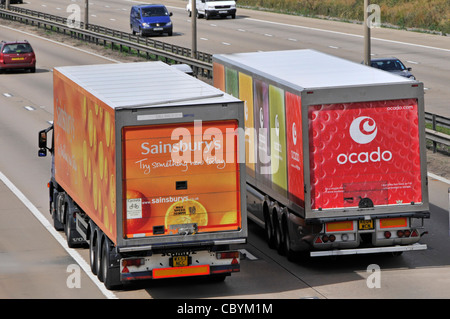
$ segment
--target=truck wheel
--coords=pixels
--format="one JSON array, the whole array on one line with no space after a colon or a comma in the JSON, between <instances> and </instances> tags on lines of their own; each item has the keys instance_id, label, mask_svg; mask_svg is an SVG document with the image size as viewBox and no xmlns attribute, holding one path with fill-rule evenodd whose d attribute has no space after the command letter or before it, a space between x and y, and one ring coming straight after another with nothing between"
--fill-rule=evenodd
<instances>
[{"instance_id":1,"label":"truck wheel","mask_svg":"<svg viewBox=\"0 0 450 319\"><path fill-rule=\"evenodd\" d=\"M74 232L72 228L73 220L73 216L71 212L67 211L67 205L64 203L62 206L62 216L65 216L65 220L64 229L66 235L67 243L69 247L69 248L73 248L77 245L76 244L73 239L74 239Z\"/></svg>"},{"instance_id":2,"label":"truck wheel","mask_svg":"<svg viewBox=\"0 0 450 319\"><path fill-rule=\"evenodd\" d=\"M119 268L114 268L110 267L110 253L111 247L107 238L106 237L102 246L101 255L102 255L101 262L101 270L103 282L106 288L110 290L121 288L122 284L119 278L120 277Z\"/></svg>"},{"instance_id":3,"label":"truck wheel","mask_svg":"<svg viewBox=\"0 0 450 319\"><path fill-rule=\"evenodd\" d=\"M273 222L274 240L274 244L275 248L280 255L283 255L284 251L284 249L283 236L281 231L280 224L278 221L278 216L277 212L278 210L276 207L273 212L274 219Z\"/></svg>"},{"instance_id":4,"label":"truck wheel","mask_svg":"<svg viewBox=\"0 0 450 319\"><path fill-rule=\"evenodd\" d=\"M268 212L265 205L265 210L264 208L265 214L264 213L265 219L265 225L266 239L270 248L275 248L274 232L272 222Z\"/></svg>"},{"instance_id":5,"label":"truck wheel","mask_svg":"<svg viewBox=\"0 0 450 319\"><path fill-rule=\"evenodd\" d=\"M96 227L94 226L95 227L91 227L90 241L89 248L89 254L90 266L91 270L94 275L97 275L97 268L98 270L97 263L97 236Z\"/></svg>"},{"instance_id":6,"label":"truck wheel","mask_svg":"<svg viewBox=\"0 0 450 319\"><path fill-rule=\"evenodd\" d=\"M294 262L298 260L298 254L294 251L291 249L290 242L290 238L289 231L287 223L288 222L284 220L282 226L283 224L284 244L284 253L289 261Z\"/></svg>"},{"instance_id":7,"label":"truck wheel","mask_svg":"<svg viewBox=\"0 0 450 319\"><path fill-rule=\"evenodd\" d=\"M60 231L64 229L64 225L57 219L56 214L55 206L55 202L52 201L50 204L50 208L53 221L53 225L55 229L55 230Z\"/></svg>"},{"instance_id":8,"label":"truck wheel","mask_svg":"<svg viewBox=\"0 0 450 319\"><path fill-rule=\"evenodd\" d=\"M98 230L97 235L97 243L95 253L96 257L96 261L95 261L97 268L97 276L100 281L103 282L102 263L102 237L101 232L102 231Z\"/></svg>"}]
</instances>

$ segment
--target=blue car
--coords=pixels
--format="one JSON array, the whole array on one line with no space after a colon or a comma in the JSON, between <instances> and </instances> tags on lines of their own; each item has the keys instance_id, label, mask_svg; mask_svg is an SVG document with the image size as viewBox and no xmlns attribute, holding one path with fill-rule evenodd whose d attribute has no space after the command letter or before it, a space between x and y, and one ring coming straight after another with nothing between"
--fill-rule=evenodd
<instances>
[{"instance_id":1,"label":"blue car","mask_svg":"<svg viewBox=\"0 0 450 319\"><path fill-rule=\"evenodd\" d=\"M130 17L130 26L133 34L137 33L142 36L157 34L162 34L166 33L171 37L173 33L173 25L170 16L172 16L172 12L171 14L164 5L146 4L144 5L136 5L131 8Z\"/></svg>"}]
</instances>

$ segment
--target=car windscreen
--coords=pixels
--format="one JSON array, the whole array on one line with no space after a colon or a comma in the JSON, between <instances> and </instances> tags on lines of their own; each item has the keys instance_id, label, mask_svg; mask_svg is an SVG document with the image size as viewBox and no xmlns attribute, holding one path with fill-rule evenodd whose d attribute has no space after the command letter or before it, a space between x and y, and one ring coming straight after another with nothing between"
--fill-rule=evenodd
<instances>
[{"instance_id":1,"label":"car windscreen","mask_svg":"<svg viewBox=\"0 0 450 319\"><path fill-rule=\"evenodd\" d=\"M29 44L25 43L20 43L18 44L9 44L5 45L2 51L2 53L8 54L12 54L17 53L15 54L25 53L29 53L33 52L32 48Z\"/></svg>"},{"instance_id":2,"label":"car windscreen","mask_svg":"<svg viewBox=\"0 0 450 319\"><path fill-rule=\"evenodd\" d=\"M383 61L375 61L377 62L372 61L371 66L374 67L387 71L390 71L397 70L401 71L406 69L402 62L398 60L385 60Z\"/></svg>"},{"instance_id":3,"label":"car windscreen","mask_svg":"<svg viewBox=\"0 0 450 319\"><path fill-rule=\"evenodd\" d=\"M142 11L142 16L145 17L151 17L164 16L168 16L169 14L165 7L153 7L151 8L143 8Z\"/></svg>"}]
</instances>

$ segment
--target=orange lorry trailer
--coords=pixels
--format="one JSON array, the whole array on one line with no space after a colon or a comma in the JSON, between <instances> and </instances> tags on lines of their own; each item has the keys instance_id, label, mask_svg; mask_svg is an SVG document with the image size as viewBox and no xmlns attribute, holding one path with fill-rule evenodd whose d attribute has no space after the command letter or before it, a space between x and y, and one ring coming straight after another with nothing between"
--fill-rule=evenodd
<instances>
[{"instance_id":1,"label":"orange lorry trailer","mask_svg":"<svg viewBox=\"0 0 450 319\"><path fill-rule=\"evenodd\" d=\"M243 132L244 114L242 101L161 62L134 63L60 67L54 69L54 120L52 126L39 132L39 155L44 157L49 149L52 156L52 171L50 183L50 211L56 229L65 230L69 247L89 245L91 269L109 289L120 287L123 283L141 279L154 279L205 275L220 279L240 270L240 258L237 246L246 242L247 228L245 188L245 160L240 160L244 143L239 133ZM52 132L51 146L47 146L47 135Z\"/></svg>"}]
</instances>

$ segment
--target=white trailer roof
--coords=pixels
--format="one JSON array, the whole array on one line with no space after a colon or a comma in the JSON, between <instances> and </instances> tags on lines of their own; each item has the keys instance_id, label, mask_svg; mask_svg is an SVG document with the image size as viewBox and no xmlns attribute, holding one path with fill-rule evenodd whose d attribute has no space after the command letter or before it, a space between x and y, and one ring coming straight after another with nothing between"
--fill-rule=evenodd
<instances>
[{"instance_id":1,"label":"white trailer roof","mask_svg":"<svg viewBox=\"0 0 450 319\"><path fill-rule=\"evenodd\" d=\"M278 51L226 54L214 55L214 59L220 61L231 64L251 72L268 78L280 83L290 83L304 89L338 87L395 83L411 81L403 77L389 73L384 71L313 50L307 49L303 50Z\"/></svg>"},{"instance_id":2,"label":"white trailer roof","mask_svg":"<svg viewBox=\"0 0 450 319\"><path fill-rule=\"evenodd\" d=\"M104 64L57 67L56 70L113 108L124 108L174 106L197 105L213 103L225 103L239 101L233 97L217 89L162 62L141 62L137 63Z\"/></svg>"}]
</instances>

